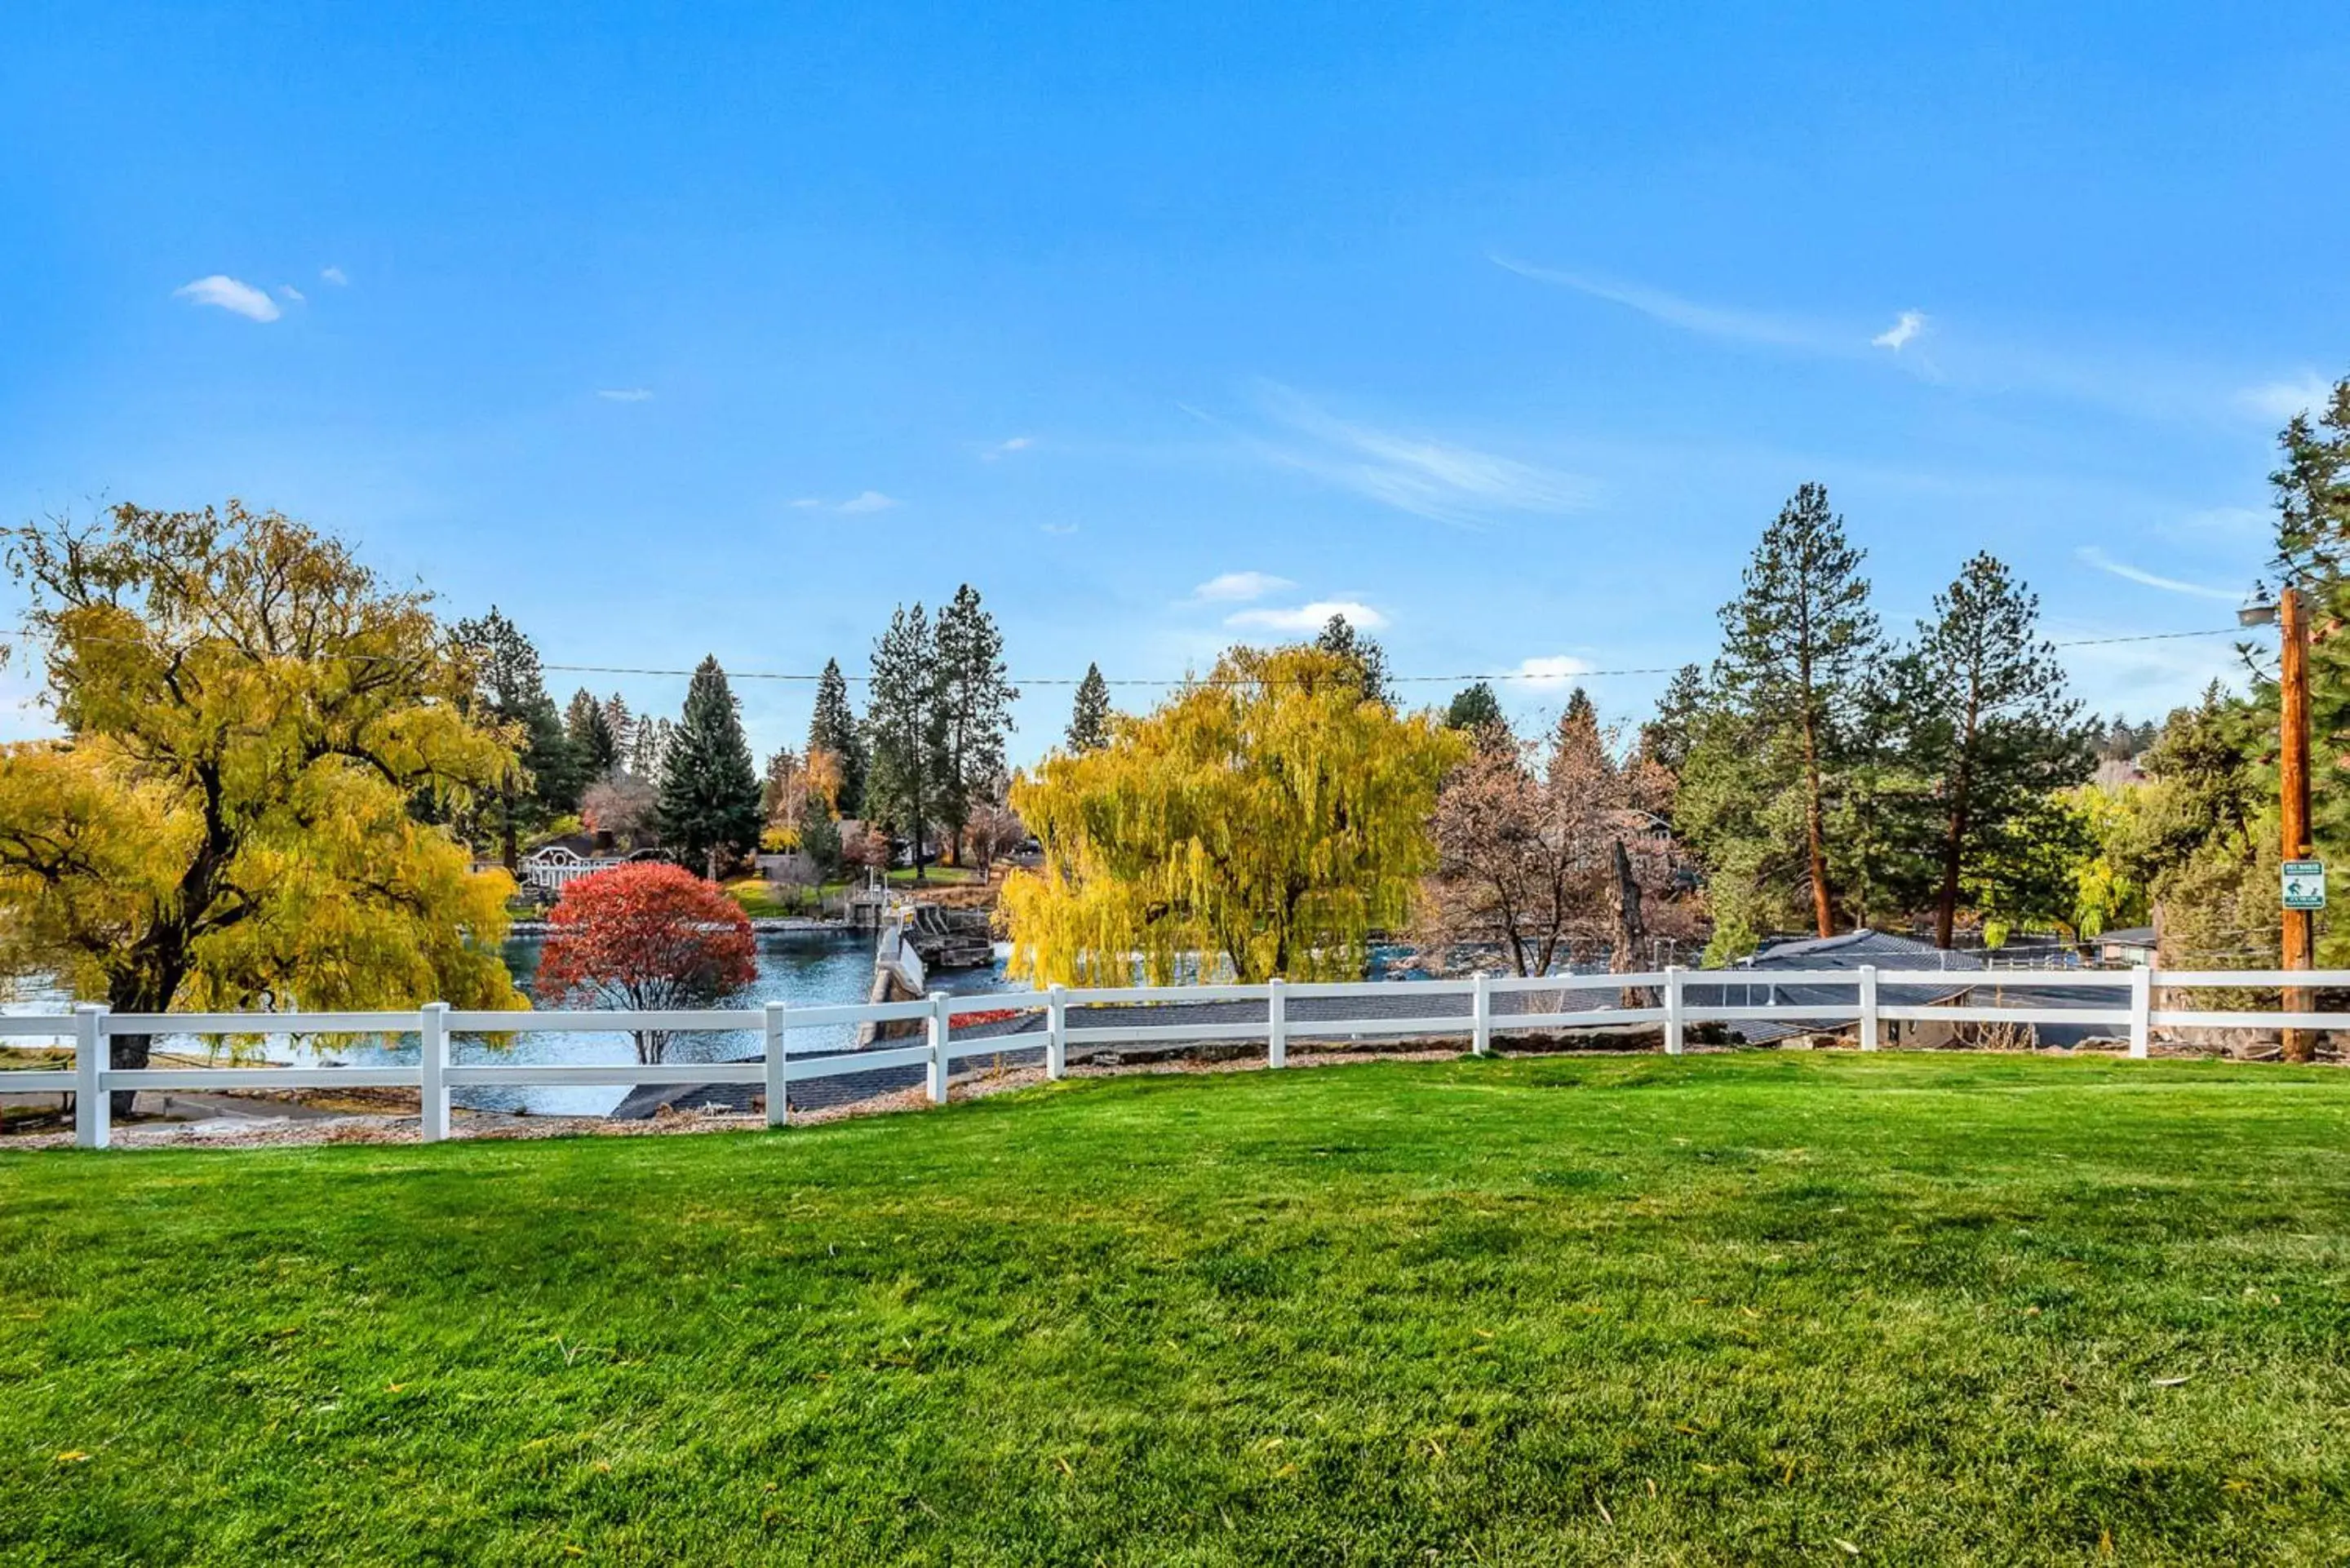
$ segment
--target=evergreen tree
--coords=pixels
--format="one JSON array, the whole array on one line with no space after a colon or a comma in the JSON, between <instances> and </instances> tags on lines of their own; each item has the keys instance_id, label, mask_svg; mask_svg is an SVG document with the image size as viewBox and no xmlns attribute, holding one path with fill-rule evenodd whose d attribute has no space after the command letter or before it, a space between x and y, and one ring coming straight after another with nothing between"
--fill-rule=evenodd
<instances>
[{"instance_id":1,"label":"evergreen tree","mask_svg":"<svg viewBox=\"0 0 2350 1568\"><path fill-rule=\"evenodd\" d=\"M865 790L867 813L888 822L911 842L916 881L925 881L924 830L932 818L945 770L945 742L937 642L924 607L917 602L910 610L900 605L894 612L889 628L873 647L867 721L870 764Z\"/></svg>"},{"instance_id":2,"label":"evergreen tree","mask_svg":"<svg viewBox=\"0 0 2350 1568\"><path fill-rule=\"evenodd\" d=\"M1868 583L1859 573L1863 554L1848 544L1823 485L1805 483L1766 530L1743 576L1742 593L1721 610L1725 642L1715 682L1762 749L1748 753L1747 763L1787 774L1800 800L1804 863L1814 921L1820 937L1834 935L1836 921L1825 834L1831 798L1844 762L1844 742L1868 685L1880 636L1876 618L1867 607Z\"/></svg>"},{"instance_id":3,"label":"evergreen tree","mask_svg":"<svg viewBox=\"0 0 2350 1568\"><path fill-rule=\"evenodd\" d=\"M1363 700L1384 703L1390 703L1386 659L1382 647L1375 640L1357 631L1342 614L1333 614L1313 646L1347 662L1358 674Z\"/></svg>"},{"instance_id":4,"label":"evergreen tree","mask_svg":"<svg viewBox=\"0 0 2350 1568\"><path fill-rule=\"evenodd\" d=\"M1071 721L1066 732L1066 748L1073 754L1100 749L1108 744L1110 708L1108 688L1097 665L1090 662L1086 675L1076 687Z\"/></svg>"},{"instance_id":5,"label":"evergreen tree","mask_svg":"<svg viewBox=\"0 0 2350 1568\"><path fill-rule=\"evenodd\" d=\"M1680 667L1659 700L1656 716L1640 729L1638 748L1644 758L1678 774L1683 770L1697 738L1697 730L1709 700L1700 667L1693 663Z\"/></svg>"},{"instance_id":6,"label":"evergreen tree","mask_svg":"<svg viewBox=\"0 0 2350 1568\"><path fill-rule=\"evenodd\" d=\"M738 707L714 655L704 659L693 674L660 776L658 810L665 844L687 863L701 862L713 881L725 864L757 847L763 820L761 786L741 724Z\"/></svg>"},{"instance_id":7,"label":"evergreen tree","mask_svg":"<svg viewBox=\"0 0 2350 1568\"><path fill-rule=\"evenodd\" d=\"M1494 726L1507 727L1503 712L1490 682L1480 680L1456 693L1448 707L1445 722L1450 729L1479 732Z\"/></svg>"},{"instance_id":8,"label":"evergreen tree","mask_svg":"<svg viewBox=\"0 0 2350 1568\"><path fill-rule=\"evenodd\" d=\"M673 721L659 717L642 717L634 722L634 732L629 751L629 771L639 780L658 790L665 774L668 761L674 745L677 727Z\"/></svg>"},{"instance_id":9,"label":"evergreen tree","mask_svg":"<svg viewBox=\"0 0 2350 1568\"><path fill-rule=\"evenodd\" d=\"M2350 377L2336 383L2322 410L2296 415L2278 437L2284 461L2271 477L2277 510L2277 564L2286 579L2302 590L2306 620L2313 630L2306 655L2311 753L2311 828L2317 854L2330 860L2350 851L2350 773L2323 760L2350 754L2350 638L2316 629L2350 623ZM2278 732L2279 690L2266 659L2252 687L2269 753ZM2319 918L2320 962L2327 966L2350 961L2350 922L2337 935L2323 914ZM2264 768L2270 799L2276 800L2275 768Z\"/></svg>"},{"instance_id":10,"label":"evergreen tree","mask_svg":"<svg viewBox=\"0 0 2350 1568\"><path fill-rule=\"evenodd\" d=\"M562 722L544 686L540 656L525 635L494 606L485 616L459 622L455 639L469 649L475 663L475 714L508 728L518 736L517 761L483 798L483 823L510 872L517 866L522 838L541 830L556 817L576 812L586 780L564 732Z\"/></svg>"},{"instance_id":11,"label":"evergreen tree","mask_svg":"<svg viewBox=\"0 0 2350 1568\"><path fill-rule=\"evenodd\" d=\"M2094 730L2071 697L2054 649L2037 632L2037 599L1989 554L1977 554L1935 602L1933 618L1920 622L1917 645L1901 661L1898 675L1909 754L1919 770L1938 781L1936 943L1950 946L1962 890L1972 887L1975 903L1988 912L2044 900L2025 880L2046 857L2037 846L2070 830L2059 820L2053 792L2085 781L2094 768Z\"/></svg>"},{"instance_id":12,"label":"evergreen tree","mask_svg":"<svg viewBox=\"0 0 2350 1568\"><path fill-rule=\"evenodd\" d=\"M934 628L943 753L938 794L948 862L962 866L962 837L976 806L988 801L991 789L1004 773L1006 733L1011 727L1008 708L1020 693L1008 680L1001 633L974 588L965 583L939 616Z\"/></svg>"},{"instance_id":13,"label":"evergreen tree","mask_svg":"<svg viewBox=\"0 0 2350 1568\"><path fill-rule=\"evenodd\" d=\"M849 701L846 681L836 659L827 659L818 682L806 747L812 764L816 752L832 755L838 782L836 805L841 817L858 817L864 815L866 783L870 767L865 740Z\"/></svg>"},{"instance_id":14,"label":"evergreen tree","mask_svg":"<svg viewBox=\"0 0 2350 1568\"><path fill-rule=\"evenodd\" d=\"M619 693L615 692L603 700L602 705L606 724L611 734L616 758L619 765L630 765L639 722Z\"/></svg>"},{"instance_id":15,"label":"evergreen tree","mask_svg":"<svg viewBox=\"0 0 2350 1568\"><path fill-rule=\"evenodd\" d=\"M811 792L802 800L798 822L799 847L814 867L818 883L833 880L839 871L843 861L840 826L820 796Z\"/></svg>"},{"instance_id":16,"label":"evergreen tree","mask_svg":"<svg viewBox=\"0 0 2350 1568\"><path fill-rule=\"evenodd\" d=\"M591 781L607 776L620 762L619 747L602 702L583 688L576 692L567 707L565 717L566 736L585 780Z\"/></svg>"}]
</instances>

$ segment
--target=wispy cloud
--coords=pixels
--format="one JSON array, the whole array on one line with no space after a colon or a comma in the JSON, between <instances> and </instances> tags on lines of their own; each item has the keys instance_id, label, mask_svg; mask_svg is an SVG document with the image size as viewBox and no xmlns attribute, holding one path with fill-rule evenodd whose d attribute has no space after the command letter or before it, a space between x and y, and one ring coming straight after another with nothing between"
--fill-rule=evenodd
<instances>
[{"instance_id":1,"label":"wispy cloud","mask_svg":"<svg viewBox=\"0 0 2350 1568\"><path fill-rule=\"evenodd\" d=\"M1570 656L1532 656L1522 661L1516 672L1526 687L1538 690L1552 689L1564 685L1590 671L1593 666L1586 660Z\"/></svg>"},{"instance_id":2,"label":"wispy cloud","mask_svg":"<svg viewBox=\"0 0 2350 1568\"><path fill-rule=\"evenodd\" d=\"M604 389L598 391L597 396L603 400L624 403L634 403L650 400L655 395L651 389L640 387L619 389Z\"/></svg>"},{"instance_id":3,"label":"wispy cloud","mask_svg":"<svg viewBox=\"0 0 2350 1568\"><path fill-rule=\"evenodd\" d=\"M305 301L307 296L298 289L290 284L281 284L277 289L278 296L290 302L299 303Z\"/></svg>"},{"instance_id":4,"label":"wispy cloud","mask_svg":"<svg viewBox=\"0 0 2350 1568\"><path fill-rule=\"evenodd\" d=\"M1587 480L1460 443L1342 419L1289 388L1267 382L1258 398L1264 413L1282 428L1278 435L1243 436L1254 452L1266 460L1418 516L1462 526L1474 526L1503 512L1560 513L1589 506L1595 488ZM1225 422L1193 409L1194 415L1220 426Z\"/></svg>"},{"instance_id":5,"label":"wispy cloud","mask_svg":"<svg viewBox=\"0 0 2350 1568\"><path fill-rule=\"evenodd\" d=\"M1076 535L1080 530L1080 525L1075 523L1058 524L1046 523L1039 525L1039 530L1046 535L1057 536L1067 536Z\"/></svg>"},{"instance_id":6,"label":"wispy cloud","mask_svg":"<svg viewBox=\"0 0 2350 1568\"><path fill-rule=\"evenodd\" d=\"M348 286L348 278L342 269L335 265L328 265L322 268L319 276L325 283L339 287Z\"/></svg>"},{"instance_id":7,"label":"wispy cloud","mask_svg":"<svg viewBox=\"0 0 2350 1568\"><path fill-rule=\"evenodd\" d=\"M192 281L173 291L175 297L186 298L196 304L219 307L257 322L277 321L281 314L277 305L265 291L224 275L214 275Z\"/></svg>"},{"instance_id":8,"label":"wispy cloud","mask_svg":"<svg viewBox=\"0 0 2350 1568\"><path fill-rule=\"evenodd\" d=\"M1258 607L1240 611L1227 617L1224 624L1230 628L1300 633L1319 631L1333 616L1342 616L1358 630L1377 630L1388 625L1388 617L1368 605L1354 600L1320 600L1291 607Z\"/></svg>"},{"instance_id":9,"label":"wispy cloud","mask_svg":"<svg viewBox=\"0 0 2350 1568\"><path fill-rule=\"evenodd\" d=\"M1927 328L1928 317L1918 310L1904 310L1899 315L1892 327L1870 338L1871 345L1898 352L1906 345L1919 336Z\"/></svg>"},{"instance_id":10,"label":"wispy cloud","mask_svg":"<svg viewBox=\"0 0 2350 1568\"><path fill-rule=\"evenodd\" d=\"M1027 450L1034 444L1032 437L1022 435L992 443L983 448L979 454L982 461L995 462L1007 455Z\"/></svg>"},{"instance_id":11,"label":"wispy cloud","mask_svg":"<svg viewBox=\"0 0 2350 1568\"><path fill-rule=\"evenodd\" d=\"M1191 597L1200 602L1246 602L1296 586L1289 579L1259 571L1246 570L1222 574L1197 586Z\"/></svg>"},{"instance_id":12,"label":"wispy cloud","mask_svg":"<svg viewBox=\"0 0 2350 1568\"><path fill-rule=\"evenodd\" d=\"M1780 316L1701 303L1649 286L1532 265L1497 254L1488 257L1494 265L1532 280L1563 287L1627 307L1670 326L1714 337L1792 348L1818 348L1826 345L1829 337L1810 325Z\"/></svg>"},{"instance_id":13,"label":"wispy cloud","mask_svg":"<svg viewBox=\"0 0 2350 1568\"><path fill-rule=\"evenodd\" d=\"M2159 576L2114 559L2097 546L2083 546L2076 552L2077 557L2096 569L2130 582L2164 591L2230 603L2241 603L2246 596L2242 593Z\"/></svg>"},{"instance_id":14,"label":"wispy cloud","mask_svg":"<svg viewBox=\"0 0 2350 1568\"><path fill-rule=\"evenodd\" d=\"M2314 372L2304 370L2297 377L2276 380L2247 388L2237 393L2237 404L2250 413L2282 423L2295 415L2324 407L2331 398L2331 386Z\"/></svg>"},{"instance_id":15,"label":"wispy cloud","mask_svg":"<svg viewBox=\"0 0 2350 1568\"><path fill-rule=\"evenodd\" d=\"M847 514L862 514L878 513L896 507L901 504L897 499L875 490L867 490L851 498L834 504L818 497L804 497L795 499L789 504L795 508L825 510Z\"/></svg>"}]
</instances>

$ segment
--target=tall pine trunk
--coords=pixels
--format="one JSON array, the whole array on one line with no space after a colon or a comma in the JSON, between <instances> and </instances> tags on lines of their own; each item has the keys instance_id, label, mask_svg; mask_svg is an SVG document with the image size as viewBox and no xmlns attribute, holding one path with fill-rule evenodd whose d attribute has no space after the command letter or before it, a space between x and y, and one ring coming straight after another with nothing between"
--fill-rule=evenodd
<instances>
[{"instance_id":1,"label":"tall pine trunk","mask_svg":"<svg viewBox=\"0 0 2350 1568\"><path fill-rule=\"evenodd\" d=\"M1818 718L1812 696L1810 662L1807 656L1801 666L1805 709L1803 733L1806 784L1805 813L1808 867L1817 935L1824 939L1835 935L1833 900L1828 879L1825 845L1823 787L1819 761Z\"/></svg>"},{"instance_id":2,"label":"tall pine trunk","mask_svg":"<svg viewBox=\"0 0 2350 1568\"><path fill-rule=\"evenodd\" d=\"M1936 940L1938 948L1948 950L1952 946L1962 869L1965 835L1969 825L1974 741L1978 723L1978 699L1970 690L1963 735L1953 771L1951 802L1943 849L1941 882L1937 901Z\"/></svg>"}]
</instances>

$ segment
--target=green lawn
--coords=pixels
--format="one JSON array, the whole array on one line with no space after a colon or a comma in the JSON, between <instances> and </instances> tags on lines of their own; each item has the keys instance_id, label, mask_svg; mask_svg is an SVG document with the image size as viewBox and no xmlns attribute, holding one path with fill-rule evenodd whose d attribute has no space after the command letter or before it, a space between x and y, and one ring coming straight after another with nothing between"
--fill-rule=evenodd
<instances>
[{"instance_id":1,"label":"green lawn","mask_svg":"<svg viewBox=\"0 0 2350 1568\"><path fill-rule=\"evenodd\" d=\"M1317 1072L1079 1082L926 1112L766 1135L173 1154L0 1155L0 1561L45 1562L1658 1563L1980 1563L2338 1562L2350 1552L2350 1076L2323 1070L1960 1056L1763 1055L1376 1064Z\"/></svg>"}]
</instances>

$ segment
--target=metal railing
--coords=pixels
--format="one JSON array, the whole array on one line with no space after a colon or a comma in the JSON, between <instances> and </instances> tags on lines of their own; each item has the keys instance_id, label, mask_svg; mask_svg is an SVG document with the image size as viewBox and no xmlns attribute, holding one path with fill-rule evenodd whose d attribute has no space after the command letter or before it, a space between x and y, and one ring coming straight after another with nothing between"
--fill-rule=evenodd
<instances>
[{"instance_id":1,"label":"metal railing","mask_svg":"<svg viewBox=\"0 0 2350 1568\"><path fill-rule=\"evenodd\" d=\"M2155 1027L2350 1028L2350 1012L2155 1008L2157 990L2350 988L2350 971L2003 970L1966 989L1999 993L2015 986L2126 992L2108 1005L2042 1006L1960 1002L1887 1002L1886 992L1916 988L1949 993L1954 971L1860 969L1772 972L1774 995L1796 987L1851 992L1850 999L1752 1003L1691 1001L1750 983L1740 971L1669 969L1639 973L1363 982L1083 988L928 997L901 1002L671 1011L458 1011L438 1002L412 1011L120 1014L88 1003L64 1013L0 1017L0 1038L72 1038L72 1069L0 1073L0 1093L72 1093L77 1144L104 1148L110 1138L109 1095L121 1091L398 1088L419 1092L422 1137L431 1142L449 1136L452 1090L475 1085L761 1085L769 1125L787 1125L791 1085L832 1076L920 1067L931 1102L942 1105L958 1059L1043 1046L1047 1077L1065 1075L1071 1047L1263 1040L1270 1067L1286 1065L1291 1040L1335 1036L1462 1037L1482 1056L1504 1034L1572 1028L1657 1027L1667 1054L1681 1055L1691 1023L1756 1022L1854 1025L1860 1050L1878 1050L1887 1022L2110 1026L2136 1059L2147 1056ZM422 1049L415 1065L112 1067L109 1058L113 1035L417 1035ZM584 1064L452 1062L452 1035L637 1031L747 1031L762 1037L761 1054L739 1061ZM921 1023L920 1041L795 1057L786 1049L794 1028ZM1263 1017L1234 1021L1087 1023L1087 1009L1117 1005L1175 1012L1196 1003L1262 1003ZM1023 1033L954 1036L957 1016L1009 1011L1043 1012L1042 1041ZM1573 992L1652 993L1653 1005L1561 1006ZM1375 999L1391 1009L1358 1013L1316 1008L1317 1017L1292 1013L1292 1003ZM1524 993L1523 1010L1495 1010L1495 1001ZM1467 998L1464 1011L1432 1010L1440 1001Z\"/></svg>"}]
</instances>

